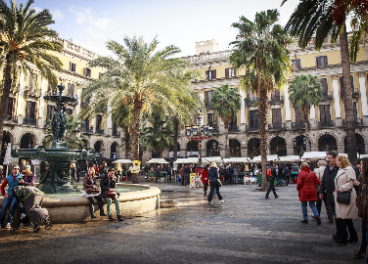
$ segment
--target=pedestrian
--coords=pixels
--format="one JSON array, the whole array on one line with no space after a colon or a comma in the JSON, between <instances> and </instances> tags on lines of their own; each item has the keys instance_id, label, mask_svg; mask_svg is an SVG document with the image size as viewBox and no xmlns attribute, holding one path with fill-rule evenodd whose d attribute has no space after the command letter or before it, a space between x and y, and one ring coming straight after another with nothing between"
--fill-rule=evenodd
<instances>
[{"instance_id":1,"label":"pedestrian","mask_svg":"<svg viewBox=\"0 0 368 264\"><path fill-rule=\"evenodd\" d=\"M208 203L211 203L213 195L214 189L216 189L216 193L219 200L219 202L223 203L224 201L219 191L219 186L220 188L219 181L218 183L219 177L218 168L215 162L212 162L210 168L209 166L208 178L210 182L210 192L208 196Z\"/></svg>"},{"instance_id":2,"label":"pedestrian","mask_svg":"<svg viewBox=\"0 0 368 264\"><path fill-rule=\"evenodd\" d=\"M71 177L73 180L74 181L78 180L77 179L77 172L75 163L70 163L70 173Z\"/></svg>"},{"instance_id":3,"label":"pedestrian","mask_svg":"<svg viewBox=\"0 0 368 264\"><path fill-rule=\"evenodd\" d=\"M267 170L267 179L269 183L269 187L265 197L265 199L269 199L269 194L271 191L272 190L274 195L276 199L279 197L276 193L274 185L275 180L277 177L276 169L275 169L273 165L273 161L270 161L270 164L268 169Z\"/></svg>"},{"instance_id":4,"label":"pedestrian","mask_svg":"<svg viewBox=\"0 0 368 264\"><path fill-rule=\"evenodd\" d=\"M1 183L3 175L3 166L0 165L0 183ZM7 166L8 166L8 165L7 164Z\"/></svg>"},{"instance_id":5,"label":"pedestrian","mask_svg":"<svg viewBox=\"0 0 368 264\"><path fill-rule=\"evenodd\" d=\"M360 160L360 169L361 173L357 180L354 183L354 185L358 186L358 191L357 195L360 199L357 199L358 212L358 216L361 220L362 235L360 249L354 256L355 259L359 259L367 257L366 255L368 232L368 158L364 158ZM365 262L368 263L368 257Z\"/></svg>"},{"instance_id":6,"label":"pedestrian","mask_svg":"<svg viewBox=\"0 0 368 264\"><path fill-rule=\"evenodd\" d=\"M117 220L112 215L111 208L112 200L114 200L116 210L117 214L117 219L119 221L123 221L121 214L119 201L115 193L115 195L109 193L114 193L110 190L113 190L115 188L117 179L115 175L114 176L115 170L114 168L109 168L107 172L107 175L102 176L100 181L101 193L102 197L106 198L107 204L107 214L110 221L112 221Z\"/></svg>"},{"instance_id":7,"label":"pedestrian","mask_svg":"<svg viewBox=\"0 0 368 264\"><path fill-rule=\"evenodd\" d=\"M281 185L279 186L285 185L284 180L284 168L282 164L280 163L278 167L278 177L280 181L279 185Z\"/></svg>"},{"instance_id":8,"label":"pedestrian","mask_svg":"<svg viewBox=\"0 0 368 264\"><path fill-rule=\"evenodd\" d=\"M316 188L316 185L320 185L320 180L313 171L311 171L307 163L303 162L301 165L301 169L298 175L297 185L297 189L299 193L299 199L301 202L301 206L303 214L303 219L300 223L308 223L307 202L313 213L315 218L317 221L317 225L321 225L321 220L317 209L315 203L318 199Z\"/></svg>"},{"instance_id":9,"label":"pedestrian","mask_svg":"<svg viewBox=\"0 0 368 264\"><path fill-rule=\"evenodd\" d=\"M228 184L232 184L233 182L233 178L234 170L231 164L229 164L226 172L227 176L227 182Z\"/></svg>"},{"instance_id":10,"label":"pedestrian","mask_svg":"<svg viewBox=\"0 0 368 264\"><path fill-rule=\"evenodd\" d=\"M100 216L107 216L104 212L103 203L101 195L100 190L97 185L97 182L95 176L95 171L93 167L89 167L91 168L88 168L87 175L84 177L83 182L83 187L84 191L83 192L83 196L87 198L90 202L89 206L91 218L96 218L95 214L94 213L94 199L96 199L99 205L100 212Z\"/></svg>"},{"instance_id":11,"label":"pedestrian","mask_svg":"<svg viewBox=\"0 0 368 264\"><path fill-rule=\"evenodd\" d=\"M234 184L238 184L238 180L239 166L237 165L235 166L234 166L233 170L234 180Z\"/></svg>"},{"instance_id":12,"label":"pedestrian","mask_svg":"<svg viewBox=\"0 0 368 264\"><path fill-rule=\"evenodd\" d=\"M337 153L330 152L327 156L328 162L328 166L326 166L320 187L320 192L319 196L324 202L326 209L328 217L329 223L334 223L334 218L335 204L334 196L333 194L335 190L335 185L334 180L336 176L339 169L336 165L337 155Z\"/></svg>"},{"instance_id":13,"label":"pedestrian","mask_svg":"<svg viewBox=\"0 0 368 264\"><path fill-rule=\"evenodd\" d=\"M211 165L207 164L202 172L202 181L203 185L204 195L205 196L207 195L208 183L208 170L210 166Z\"/></svg>"},{"instance_id":14,"label":"pedestrian","mask_svg":"<svg viewBox=\"0 0 368 264\"><path fill-rule=\"evenodd\" d=\"M181 185L184 185L185 183L185 175L184 170L185 166L183 163L179 171L179 172L181 183Z\"/></svg>"},{"instance_id":15,"label":"pedestrian","mask_svg":"<svg viewBox=\"0 0 368 264\"><path fill-rule=\"evenodd\" d=\"M284 169L284 176L286 180L286 185L290 183L292 183L290 179L290 165L288 164L287 163Z\"/></svg>"},{"instance_id":16,"label":"pedestrian","mask_svg":"<svg viewBox=\"0 0 368 264\"><path fill-rule=\"evenodd\" d=\"M168 178L171 183L171 177L173 174L173 168L169 165L168 164L167 170Z\"/></svg>"},{"instance_id":17,"label":"pedestrian","mask_svg":"<svg viewBox=\"0 0 368 264\"><path fill-rule=\"evenodd\" d=\"M155 178L156 176L155 182L158 182L158 179L160 175L161 169L159 164L156 168L155 173Z\"/></svg>"},{"instance_id":18,"label":"pedestrian","mask_svg":"<svg viewBox=\"0 0 368 264\"><path fill-rule=\"evenodd\" d=\"M0 220L1 228L11 229L10 228L10 224L11 220L14 215L14 209L16 204L17 198L12 196L12 191L17 185L18 187L18 181L24 176L20 173L20 169L19 165L14 165L12 169L12 171L5 179L0 188L2 194L4 198L0 214ZM7 218L6 225L4 225L4 222L6 214L8 207L9 209L9 213ZM5 192L5 188L8 184L8 188Z\"/></svg>"},{"instance_id":19,"label":"pedestrian","mask_svg":"<svg viewBox=\"0 0 368 264\"><path fill-rule=\"evenodd\" d=\"M360 166L361 160L359 157L355 163L354 162L354 166L353 168L356 174L356 178L357 180L360 174Z\"/></svg>"},{"instance_id":20,"label":"pedestrian","mask_svg":"<svg viewBox=\"0 0 368 264\"><path fill-rule=\"evenodd\" d=\"M184 172L184 185L187 186L190 184L190 180L191 166L193 165L190 165L190 167L187 165L185 165Z\"/></svg>"},{"instance_id":21,"label":"pedestrian","mask_svg":"<svg viewBox=\"0 0 368 264\"><path fill-rule=\"evenodd\" d=\"M317 164L318 167L314 170L314 171L316 175L320 181L321 183L323 178L324 172L326 168L326 164L325 160L319 160ZM322 198L321 200L319 196L320 192L320 184L315 187L317 187L317 191L318 199L316 206L318 211L319 216L321 212L322 202Z\"/></svg>"},{"instance_id":22,"label":"pedestrian","mask_svg":"<svg viewBox=\"0 0 368 264\"><path fill-rule=\"evenodd\" d=\"M358 213L356 205L356 193L353 184L356 179L356 175L355 172L346 156L339 155L337 158L337 165L339 169L335 179L335 189L336 195L334 196L335 202L336 225L337 227L337 239L334 241L339 244L345 244L348 242L357 242L358 238L357 233L353 225L352 219L355 219ZM337 197L339 196L339 192L350 192L350 203L346 204L341 202L338 202ZM349 228L350 237L348 241L346 236L348 236L346 228Z\"/></svg>"},{"instance_id":23,"label":"pedestrian","mask_svg":"<svg viewBox=\"0 0 368 264\"><path fill-rule=\"evenodd\" d=\"M35 177L33 173L32 172L29 167L24 167L21 172L22 175L23 173L23 181L24 181L22 185L27 186L34 186L35 181Z\"/></svg>"}]
</instances>

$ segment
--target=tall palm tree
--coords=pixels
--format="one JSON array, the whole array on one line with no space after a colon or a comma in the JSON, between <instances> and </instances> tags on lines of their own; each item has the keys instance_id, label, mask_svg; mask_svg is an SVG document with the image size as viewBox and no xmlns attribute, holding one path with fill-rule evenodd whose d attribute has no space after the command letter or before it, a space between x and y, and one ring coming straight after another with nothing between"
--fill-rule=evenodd
<instances>
[{"instance_id":1,"label":"tall palm tree","mask_svg":"<svg viewBox=\"0 0 368 264\"><path fill-rule=\"evenodd\" d=\"M322 85L320 82L318 77L310 74L306 75L296 75L292 81L289 87L290 100L294 107L301 108L304 116L305 127L306 147L306 151L310 151L309 128L308 115L310 111L311 106L317 105L321 102L323 89Z\"/></svg>"},{"instance_id":2,"label":"tall palm tree","mask_svg":"<svg viewBox=\"0 0 368 264\"><path fill-rule=\"evenodd\" d=\"M49 53L49 51L60 52L63 47L61 43L54 40L57 36L57 33L49 28L48 26L54 23L52 16L48 9L44 9L38 13L30 7L34 1L30 0L24 5L23 4L17 5L15 1L10 1L9 7L5 0L0 0L0 65L4 70L4 84L0 91L1 95L0 106L0 142L2 141L4 122L7 116L8 100L11 89L15 86L19 71L22 71L35 77L34 65L44 78L46 78L52 86L57 86L57 79L51 70L61 70L62 64L59 58Z\"/></svg>"},{"instance_id":3,"label":"tall palm tree","mask_svg":"<svg viewBox=\"0 0 368 264\"><path fill-rule=\"evenodd\" d=\"M108 100L111 105L116 100L121 100L125 99L133 104L134 122L131 128L132 140L131 155L133 159L139 159L139 145L143 111L151 112L151 106L155 104L162 104L169 103L173 92L170 81L167 73L178 65L186 63L179 59L169 59L170 56L179 53L180 49L172 45L164 48L163 50L157 51L158 40L155 37L151 43L146 43L142 37L139 38L135 37L132 38L124 37L124 46L114 41L107 41L107 48L114 53L117 59L106 57L100 57L94 60L89 63L91 67L104 67L106 71L101 79L94 82L88 86L81 99L91 97L90 106L97 106L102 97L108 96ZM138 183L138 175L134 174L132 178L132 183Z\"/></svg>"},{"instance_id":4,"label":"tall palm tree","mask_svg":"<svg viewBox=\"0 0 368 264\"><path fill-rule=\"evenodd\" d=\"M224 123L225 133L225 156L228 157L230 156L228 134L229 126L232 120L236 117L239 110L241 106L241 97L239 92L237 88L232 88L227 84L222 84L221 86L213 91L211 99L211 103L213 104L213 109L215 113L219 116Z\"/></svg>"},{"instance_id":5,"label":"tall palm tree","mask_svg":"<svg viewBox=\"0 0 368 264\"><path fill-rule=\"evenodd\" d=\"M345 90L344 100L347 141L347 149L349 160L354 163L357 159L356 152L356 142L352 96L353 90L350 75L350 60L355 63L363 35L367 29L368 11L368 5L367 1L357 0L305 0L300 2L293 14L291 16L285 28L289 30L291 34L299 38L298 42L300 47L306 47L312 38L315 38L315 49L319 50L322 48L325 38L331 35L331 42L333 43L340 39L340 51L341 57L343 78ZM350 53L349 55L348 39L345 22L350 15L351 17L352 34L350 38ZM288 0L283 0L283 4Z\"/></svg>"},{"instance_id":6,"label":"tall palm tree","mask_svg":"<svg viewBox=\"0 0 368 264\"><path fill-rule=\"evenodd\" d=\"M268 93L273 90L276 86L281 87L287 79L288 70L290 66L289 53L286 46L291 43L291 39L281 26L277 23L280 13L276 10L267 10L256 14L254 22L253 22L242 16L238 22L231 25L239 30L236 41L229 43L234 45L234 50L230 58L230 62L235 68L239 68L243 67L249 69L241 81L241 88L249 89L258 94L260 100L259 105L260 139L260 146L262 165L262 183L261 190L265 190L267 182L266 177L267 155L266 157L267 141L267 136L266 132L268 105Z\"/></svg>"}]
</instances>

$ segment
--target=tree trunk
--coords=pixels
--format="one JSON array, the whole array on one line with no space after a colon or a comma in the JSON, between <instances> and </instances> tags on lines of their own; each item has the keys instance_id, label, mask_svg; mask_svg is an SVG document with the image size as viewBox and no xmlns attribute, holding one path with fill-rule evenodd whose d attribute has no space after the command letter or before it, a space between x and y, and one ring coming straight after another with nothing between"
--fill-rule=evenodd
<instances>
[{"instance_id":1,"label":"tree trunk","mask_svg":"<svg viewBox=\"0 0 368 264\"><path fill-rule=\"evenodd\" d=\"M267 94L267 90L261 86L260 93L259 109L258 116L259 114L260 132L260 150L261 154L262 172L262 182L261 189L262 191L266 191L267 187L267 179L266 175L267 167L267 152L266 154L267 146L267 115L268 105L267 103L268 99Z\"/></svg>"},{"instance_id":2,"label":"tree trunk","mask_svg":"<svg viewBox=\"0 0 368 264\"><path fill-rule=\"evenodd\" d=\"M126 159L129 159L130 141L129 143L130 139L130 135L128 130L129 129L125 127L124 130L125 136L124 134L124 139L125 149L124 154Z\"/></svg>"},{"instance_id":3,"label":"tree trunk","mask_svg":"<svg viewBox=\"0 0 368 264\"><path fill-rule=\"evenodd\" d=\"M143 103L140 101L136 100L134 103L134 122L132 132L132 145L131 150L132 160L138 160L139 158L139 144L141 129L141 121L142 115ZM138 176L140 174L133 174L132 177L132 183L135 184L139 183Z\"/></svg>"},{"instance_id":4,"label":"tree trunk","mask_svg":"<svg viewBox=\"0 0 368 264\"><path fill-rule=\"evenodd\" d=\"M346 134L347 151L348 157L352 165L357 159L356 144L355 129L353 108L352 95L352 85L350 75L350 68L349 53L347 35L346 28L345 24L343 31L340 35L340 48L342 64L343 79L345 88L344 102L345 110Z\"/></svg>"},{"instance_id":5,"label":"tree trunk","mask_svg":"<svg viewBox=\"0 0 368 264\"><path fill-rule=\"evenodd\" d=\"M0 147L2 143L4 123L7 117L8 100L12 84L11 71L10 55L7 55L6 60L4 82L3 94L2 94L0 102Z\"/></svg>"},{"instance_id":6,"label":"tree trunk","mask_svg":"<svg viewBox=\"0 0 368 264\"><path fill-rule=\"evenodd\" d=\"M177 159L177 150L178 152L177 147L178 138L179 126L179 122L176 118L174 121L174 136L173 143L174 161L178 160Z\"/></svg>"},{"instance_id":7,"label":"tree trunk","mask_svg":"<svg viewBox=\"0 0 368 264\"><path fill-rule=\"evenodd\" d=\"M228 135L229 123L224 123L225 135L225 157L228 158L230 157L229 144Z\"/></svg>"},{"instance_id":8,"label":"tree trunk","mask_svg":"<svg viewBox=\"0 0 368 264\"><path fill-rule=\"evenodd\" d=\"M306 146L306 150L307 152L310 151L310 146L309 133L309 129L308 114L304 113L305 129Z\"/></svg>"}]
</instances>

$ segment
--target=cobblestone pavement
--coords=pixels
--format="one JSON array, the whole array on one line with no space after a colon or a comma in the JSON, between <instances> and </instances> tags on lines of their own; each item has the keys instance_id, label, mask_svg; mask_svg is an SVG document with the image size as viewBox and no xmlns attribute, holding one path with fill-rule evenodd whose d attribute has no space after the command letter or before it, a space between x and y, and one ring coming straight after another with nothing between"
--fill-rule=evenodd
<instances>
[{"instance_id":1,"label":"cobblestone pavement","mask_svg":"<svg viewBox=\"0 0 368 264\"><path fill-rule=\"evenodd\" d=\"M276 188L280 198L276 199L271 195L269 200L264 199L265 193L256 190L256 186L241 185L235 186L225 186L220 189L226 203L220 204L216 196L208 205L201 189L189 191L186 187L175 184L150 184L161 188L163 192L161 198L162 209L156 211L125 218L124 223L110 222L106 220L92 221L75 224L54 225L50 231L42 230L36 234L26 229L14 233L7 230L0 230L0 263L144 263L312 263L364 263L364 260L354 260L353 255L359 250L361 225L358 219L353 222L359 234L359 243L342 246L334 245L332 238L335 228L334 224L327 223L326 210L322 211L322 225L318 227L314 220L310 220L309 224L301 224L302 216L300 204L294 185ZM307 213L312 214L309 208Z\"/></svg>"}]
</instances>

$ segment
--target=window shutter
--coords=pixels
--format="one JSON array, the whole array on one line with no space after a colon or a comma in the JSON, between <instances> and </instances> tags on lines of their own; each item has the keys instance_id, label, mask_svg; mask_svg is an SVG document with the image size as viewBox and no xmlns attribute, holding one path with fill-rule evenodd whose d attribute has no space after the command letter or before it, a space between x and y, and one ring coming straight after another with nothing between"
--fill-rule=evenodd
<instances>
[{"instance_id":1,"label":"window shutter","mask_svg":"<svg viewBox=\"0 0 368 264\"><path fill-rule=\"evenodd\" d=\"M208 80L209 78L209 73L208 69L205 73L207 77Z\"/></svg>"},{"instance_id":2,"label":"window shutter","mask_svg":"<svg viewBox=\"0 0 368 264\"><path fill-rule=\"evenodd\" d=\"M320 108L320 121L322 122L326 121L326 117L324 105L320 105L319 110Z\"/></svg>"},{"instance_id":3,"label":"window shutter","mask_svg":"<svg viewBox=\"0 0 368 264\"><path fill-rule=\"evenodd\" d=\"M12 117L16 114L15 113L16 99L14 98L12 98L12 111L11 115Z\"/></svg>"},{"instance_id":4,"label":"window shutter","mask_svg":"<svg viewBox=\"0 0 368 264\"><path fill-rule=\"evenodd\" d=\"M72 64L73 63L69 62L69 71L72 71Z\"/></svg>"},{"instance_id":5,"label":"window shutter","mask_svg":"<svg viewBox=\"0 0 368 264\"><path fill-rule=\"evenodd\" d=\"M326 120L331 120L330 107L330 105L325 105Z\"/></svg>"},{"instance_id":6,"label":"window shutter","mask_svg":"<svg viewBox=\"0 0 368 264\"><path fill-rule=\"evenodd\" d=\"M326 93L328 92L328 87L327 78L323 78L319 80L321 81L320 82L323 87L323 92Z\"/></svg>"},{"instance_id":7,"label":"window shutter","mask_svg":"<svg viewBox=\"0 0 368 264\"><path fill-rule=\"evenodd\" d=\"M36 120L37 118L37 106L35 102L33 102L33 110L34 108L33 115L33 119Z\"/></svg>"},{"instance_id":8,"label":"window shutter","mask_svg":"<svg viewBox=\"0 0 368 264\"><path fill-rule=\"evenodd\" d=\"M236 69L234 67L233 71L235 77L236 75Z\"/></svg>"},{"instance_id":9,"label":"window shutter","mask_svg":"<svg viewBox=\"0 0 368 264\"><path fill-rule=\"evenodd\" d=\"M355 121L358 117L357 116L357 104L355 101L353 104L353 114Z\"/></svg>"},{"instance_id":10,"label":"window shutter","mask_svg":"<svg viewBox=\"0 0 368 264\"><path fill-rule=\"evenodd\" d=\"M213 79L216 79L216 70L211 71L213 72Z\"/></svg>"},{"instance_id":11,"label":"window shutter","mask_svg":"<svg viewBox=\"0 0 368 264\"><path fill-rule=\"evenodd\" d=\"M225 76L226 78L229 77L229 68L225 68Z\"/></svg>"}]
</instances>

